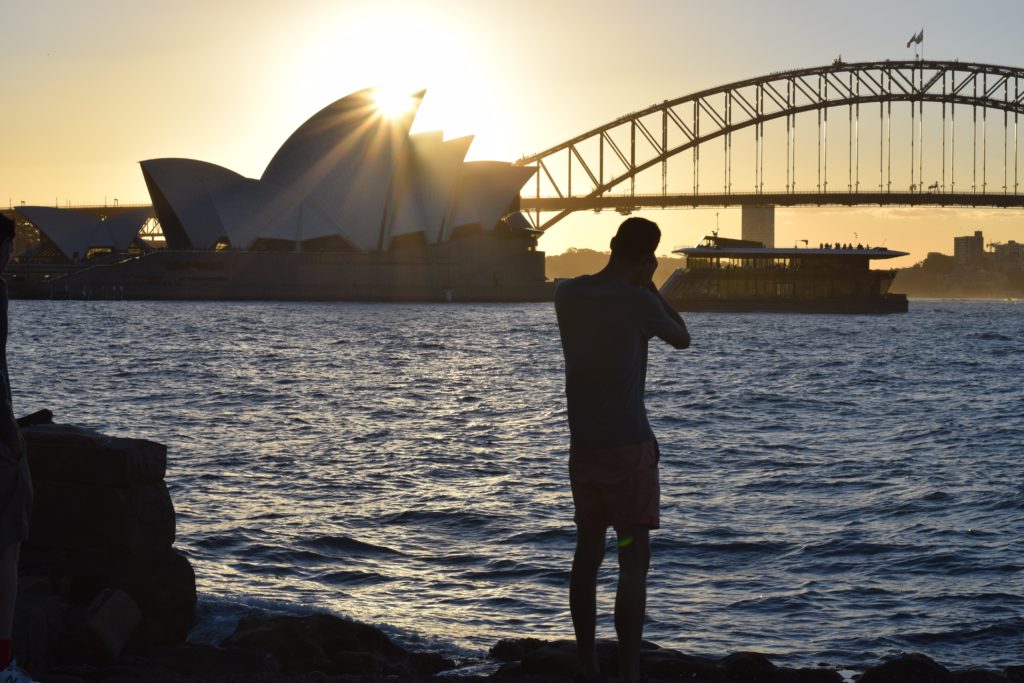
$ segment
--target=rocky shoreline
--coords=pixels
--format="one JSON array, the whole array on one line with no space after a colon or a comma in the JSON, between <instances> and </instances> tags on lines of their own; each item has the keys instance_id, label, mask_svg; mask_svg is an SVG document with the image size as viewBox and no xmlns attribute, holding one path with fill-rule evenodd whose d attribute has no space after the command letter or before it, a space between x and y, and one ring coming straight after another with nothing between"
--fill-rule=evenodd
<instances>
[{"instance_id":1,"label":"rocky shoreline","mask_svg":"<svg viewBox=\"0 0 1024 683\"><path fill-rule=\"evenodd\" d=\"M469 680L540 682L573 679L576 662L572 640L505 639L494 645L486 658L458 661L434 652L409 651L373 626L324 614L304 616L246 616L230 636L215 646L186 642L196 614L195 576L188 560L174 549L175 513L164 479L167 453L164 446L147 440L114 438L72 426L45 424L24 429L36 491L32 536L23 546L15 636L18 661L45 683L110 683L199 681L204 683L392 680L417 681L441 676ZM783 668L756 652L738 652L719 658L699 657L647 643L643 655L643 669L649 680L736 683L842 683L844 676L835 668ZM1024 664L999 671L976 669L952 671L921 654L905 654L856 675L857 683L1024 683ZM613 679L616 669L615 641L599 641L602 671Z\"/></svg>"},{"instance_id":2,"label":"rocky shoreline","mask_svg":"<svg viewBox=\"0 0 1024 683\"><path fill-rule=\"evenodd\" d=\"M506 639L492 647L487 660L455 661L436 653L406 651L373 626L328 615L319 614L303 617L249 617L242 620L235 632L217 647L185 643L130 651L108 662L88 664L64 663L51 668L44 679L48 683L128 683L136 681L227 683L251 681L282 683L380 680L399 681L422 681L440 676L461 681L522 682L534 683L573 680L576 662L574 642L566 640ZM647 643L643 655L643 670L649 681L690 681L694 683L841 683L846 679L834 668L788 668L776 666L765 655L743 651L720 658L697 657ZM1007 683L1024 681L1024 666L1007 667L1001 672L979 669L951 671L922 654L905 654L856 675L857 683ZM598 641L602 672L612 681L616 672L616 649L614 641ZM491 675L478 675L481 667L501 663Z\"/></svg>"}]
</instances>

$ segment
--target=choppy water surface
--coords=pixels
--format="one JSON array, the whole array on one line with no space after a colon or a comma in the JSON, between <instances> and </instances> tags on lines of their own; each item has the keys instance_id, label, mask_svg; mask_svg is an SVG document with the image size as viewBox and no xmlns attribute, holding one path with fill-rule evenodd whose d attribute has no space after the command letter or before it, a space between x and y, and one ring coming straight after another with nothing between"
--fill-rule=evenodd
<instances>
[{"instance_id":1,"label":"choppy water surface","mask_svg":"<svg viewBox=\"0 0 1024 683\"><path fill-rule=\"evenodd\" d=\"M573 544L560 350L551 305L424 305L120 302L12 302L11 360L16 406L22 413L48 406L63 420L170 445L169 481L179 514L179 544L196 566L203 605L200 638L211 638L245 609L327 609L387 627L406 641L419 639L454 652L480 653L504 636L569 637L567 602L568 567ZM999 666L1019 662L1024 632L1024 391L1024 306L1009 302L914 301L910 314L885 316L689 315L695 346L683 353L652 343L647 405L663 451L663 529L655 534L647 638L694 653L718 655L741 649L761 650L789 663L867 664L902 650L926 652L946 664ZM610 555L603 574L602 610L610 614L615 562Z\"/></svg>"}]
</instances>

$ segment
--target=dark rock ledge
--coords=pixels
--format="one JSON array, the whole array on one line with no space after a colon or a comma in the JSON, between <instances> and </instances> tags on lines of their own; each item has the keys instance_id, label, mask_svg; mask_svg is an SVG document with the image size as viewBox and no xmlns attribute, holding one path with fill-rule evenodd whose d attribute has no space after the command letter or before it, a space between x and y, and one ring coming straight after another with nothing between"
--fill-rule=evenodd
<instances>
[{"instance_id":1,"label":"dark rock ledge","mask_svg":"<svg viewBox=\"0 0 1024 683\"><path fill-rule=\"evenodd\" d=\"M521 681L535 683L571 680L576 668L573 641L543 641L531 638L502 640L493 647L487 660L456 662L437 653L408 651L373 626L324 614L243 618L233 634L216 647L185 642L196 615L195 576L188 560L174 549L175 511L164 481L167 447L146 440L113 438L83 429L61 425L38 425L24 430L37 494L31 538L23 547L15 636L19 661L44 683L113 683L198 681L202 683L327 683L364 680L421 681L446 671L464 681ZM830 668L782 669L759 653L740 652L718 659L694 656L646 643L642 664L649 681L683 680L699 683L841 683L840 673ZM906 654L861 673L857 683L1024 683L1024 664L998 672L976 669L952 672L922 654ZM599 641L602 671L613 678L617 667L614 641ZM491 676L464 675L487 663L498 670Z\"/></svg>"}]
</instances>

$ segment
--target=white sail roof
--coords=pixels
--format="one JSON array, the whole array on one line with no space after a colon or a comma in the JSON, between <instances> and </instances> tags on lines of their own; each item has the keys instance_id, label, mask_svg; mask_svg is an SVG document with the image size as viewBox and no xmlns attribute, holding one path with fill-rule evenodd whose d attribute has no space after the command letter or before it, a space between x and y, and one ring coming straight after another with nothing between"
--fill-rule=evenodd
<instances>
[{"instance_id":1,"label":"white sail roof","mask_svg":"<svg viewBox=\"0 0 1024 683\"><path fill-rule=\"evenodd\" d=\"M391 238L423 232L425 241L431 244L439 241L445 216L452 201L454 192L465 157L473 138L469 136L444 142L440 132L419 134L411 137L411 162L408 173L396 193L395 211L390 233Z\"/></svg>"},{"instance_id":2,"label":"white sail roof","mask_svg":"<svg viewBox=\"0 0 1024 683\"><path fill-rule=\"evenodd\" d=\"M483 230L492 230L503 215L507 212L512 201L535 172L535 168L514 166L510 163L494 161L473 161L463 165L452 210L441 239L448 239L455 228L467 225L479 224Z\"/></svg>"},{"instance_id":3,"label":"white sail roof","mask_svg":"<svg viewBox=\"0 0 1024 683\"><path fill-rule=\"evenodd\" d=\"M247 179L231 170L207 162L176 158L151 159L141 162L143 173L169 248L212 249L220 240L228 237L226 229L222 223L216 205L212 202L213 195L223 193L245 183Z\"/></svg>"},{"instance_id":4,"label":"white sail roof","mask_svg":"<svg viewBox=\"0 0 1024 683\"><path fill-rule=\"evenodd\" d=\"M153 214L152 208L146 207L115 214L106 218L103 222L103 228L108 231L115 250L124 252L138 236L140 230Z\"/></svg>"},{"instance_id":5,"label":"white sail roof","mask_svg":"<svg viewBox=\"0 0 1024 683\"><path fill-rule=\"evenodd\" d=\"M301 242L334 236L360 251L388 250L393 238L422 231L427 242L446 240L446 220L456 214L459 220L493 227L534 170L496 162L463 163L472 137L444 141L439 133L409 136L409 130L424 92L412 95L410 111L397 117L384 117L375 103L372 90L363 90L332 103L303 123L280 147L259 179L250 179L217 165L185 159L154 159L141 162L143 173L170 248L209 249L225 238L233 248L247 249L261 239Z\"/></svg>"},{"instance_id":6,"label":"white sail roof","mask_svg":"<svg viewBox=\"0 0 1024 683\"><path fill-rule=\"evenodd\" d=\"M138 235L139 230L152 213L148 207L119 213L104 220L93 214L68 209L40 206L19 206L19 212L31 221L47 239L51 241L65 257L71 260L85 257L90 249L106 248L124 252Z\"/></svg>"},{"instance_id":7,"label":"white sail roof","mask_svg":"<svg viewBox=\"0 0 1024 683\"><path fill-rule=\"evenodd\" d=\"M323 209L340 229L340 234L361 251L371 251L379 248L394 170L403 165L407 151L408 132L423 94L419 92L414 98L415 106L407 113L395 118L384 117L375 103L373 90L364 90L340 99L318 112L295 131L272 158L261 179L285 189L297 191ZM318 221L312 228L317 229L324 225Z\"/></svg>"}]
</instances>

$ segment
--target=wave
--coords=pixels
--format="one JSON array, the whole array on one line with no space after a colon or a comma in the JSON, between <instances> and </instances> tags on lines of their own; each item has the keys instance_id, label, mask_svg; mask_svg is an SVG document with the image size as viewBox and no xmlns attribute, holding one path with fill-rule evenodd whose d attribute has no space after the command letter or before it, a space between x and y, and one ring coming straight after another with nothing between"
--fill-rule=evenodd
<instances>
[{"instance_id":1,"label":"wave","mask_svg":"<svg viewBox=\"0 0 1024 683\"><path fill-rule=\"evenodd\" d=\"M395 581L397 577L390 577L374 571L346 570L334 570L317 575L317 579L329 585L340 586L346 586L375 585Z\"/></svg>"},{"instance_id":2,"label":"wave","mask_svg":"<svg viewBox=\"0 0 1024 683\"><path fill-rule=\"evenodd\" d=\"M1001 333L990 331L987 332L973 333L970 336L976 339L984 341L1004 341L1009 342L1015 340L1011 337Z\"/></svg>"},{"instance_id":3,"label":"wave","mask_svg":"<svg viewBox=\"0 0 1024 683\"><path fill-rule=\"evenodd\" d=\"M323 535L308 539L302 539L296 542L301 546L320 552L340 553L351 555L389 555L400 556L406 554L398 550L385 546L371 543L343 535Z\"/></svg>"}]
</instances>

